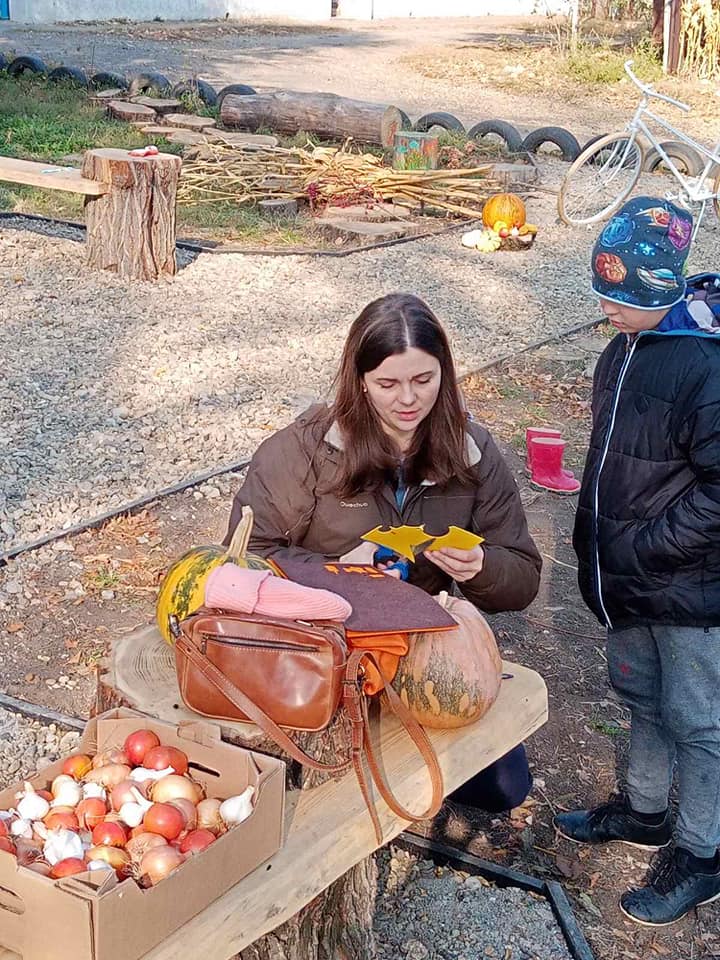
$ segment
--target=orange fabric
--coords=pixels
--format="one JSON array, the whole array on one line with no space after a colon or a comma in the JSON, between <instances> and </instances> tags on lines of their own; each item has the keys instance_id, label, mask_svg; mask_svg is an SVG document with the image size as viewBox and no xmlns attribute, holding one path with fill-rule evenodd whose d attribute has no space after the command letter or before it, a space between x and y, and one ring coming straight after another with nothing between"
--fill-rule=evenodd
<instances>
[{"instance_id":1,"label":"orange fabric","mask_svg":"<svg viewBox=\"0 0 720 960\"><path fill-rule=\"evenodd\" d=\"M385 680L392 681L397 671L400 657L406 655L409 649L408 634L403 633L391 634L365 634L347 630L346 635L349 646L353 649L360 649L372 651L377 659ZM371 661L365 661L363 665L365 670L365 677L362 690L368 695L374 695L384 687L376 666Z\"/></svg>"}]
</instances>

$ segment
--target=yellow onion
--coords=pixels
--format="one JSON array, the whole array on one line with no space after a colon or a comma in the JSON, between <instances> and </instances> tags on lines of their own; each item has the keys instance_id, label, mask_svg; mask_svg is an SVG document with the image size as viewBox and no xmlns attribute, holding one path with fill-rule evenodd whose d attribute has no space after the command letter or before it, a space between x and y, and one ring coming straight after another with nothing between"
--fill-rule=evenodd
<instances>
[{"instance_id":1,"label":"yellow onion","mask_svg":"<svg viewBox=\"0 0 720 960\"><path fill-rule=\"evenodd\" d=\"M129 776L130 772L130 767L123 764L114 763L94 768L84 777L87 782L99 783L104 787L111 789L119 784Z\"/></svg>"},{"instance_id":2,"label":"yellow onion","mask_svg":"<svg viewBox=\"0 0 720 960\"><path fill-rule=\"evenodd\" d=\"M202 799L203 791L201 786L187 777L175 774L171 774L162 778L151 785L149 795L153 802L161 803L181 799L186 799L195 805Z\"/></svg>"},{"instance_id":3,"label":"yellow onion","mask_svg":"<svg viewBox=\"0 0 720 960\"><path fill-rule=\"evenodd\" d=\"M92 760L92 765L94 769L108 765L113 765L117 764L129 766L130 762L127 755L124 750L114 749L108 749L96 755ZM83 779L85 780L90 779L87 775Z\"/></svg>"},{"instance_id":4,"label":"yellow onion","mask_svg":"<svg viewBox=\"0 0 720 960\"><path fill-rule=\"evenodd\" d=\"M185 829L188 831L194 830L197 824L197 806L192 802L184 798L167 801L173 806L179 809L185 818Z\"/></svg>"},{"instance_id":5,"label":"yellow onion","mask_svg":"<svg viewBox=\"0 0 720 960\"><path fill-rule=\"evenodd\" d=\"M164 879L185 861L185 856L169 844L164 847L158 846L147 851L143 857L139 868L141 880L147 885L153 885Z\"/></svg>"},{"instance_id":6,"label":"yellow onion","mask_svg":"<svg viewBox=\"0 0 720 960\"><path fill-rule=\"evenodd\" d=\"M147 851L155 847L168 846L167 841L159 835L146 832L138 835L130 839L125 848L134 863L139 864Z\"/></svg>"},{"instance_id":7,"label":"yellow onion","mask_svg":"<svg viewBox=\"0 0 720 960\"><path fill-rule=\"evenodd\" d=\"M222 833L226 828L225 823L220 815L221 800L214 798L208 798L200 802L197 806L197 827L209 830L216 835Z\"/></svg>"}]
</instances>

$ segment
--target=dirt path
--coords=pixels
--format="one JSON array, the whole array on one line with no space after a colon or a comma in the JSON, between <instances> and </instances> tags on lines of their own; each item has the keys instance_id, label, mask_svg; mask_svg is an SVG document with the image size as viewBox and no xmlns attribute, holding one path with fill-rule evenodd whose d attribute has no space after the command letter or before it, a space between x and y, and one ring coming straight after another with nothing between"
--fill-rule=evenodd
<instances>
[{"instance_id":1,"label":"dirt path","mask_svg":"<svg viewBox=\"0 0 720 960\"><path fill-rule=\"evenodd\" d=\"M468 126L484 118L508 119L526 132L543 125L561 124L581 138L617 128L627 117L632 100L626 87L594 93L558 76L547 65L557 54L545 46L551 39L546 17L484 17L480 18L361 21L338 20L326 25L259 21L74 25L30 28L6 22L0 24L0 51L34 52L48 59L97 69L135 72L156 69L177 80L196 73L217 86L232 82L246 82L261 90L277 88L325 91L371 101L394 102L413 118L432 110L449 110ZM700 112L682 125L711 140L716 139L715 118L717 102L713 85L698 86L693 103ZM535 61L527 62L528 50L535 50Z\"/></svg>"}]
</instances>

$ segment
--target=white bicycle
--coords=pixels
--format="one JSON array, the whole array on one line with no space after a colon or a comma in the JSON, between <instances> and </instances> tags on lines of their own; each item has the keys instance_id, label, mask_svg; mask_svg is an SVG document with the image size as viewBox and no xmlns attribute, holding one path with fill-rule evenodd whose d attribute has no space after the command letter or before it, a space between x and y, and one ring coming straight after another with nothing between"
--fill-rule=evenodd
<instances>
[{"instance_id":1,"label":"white bicycle","mask_svg":"<svg viewBox=\"0 0 720 960\"><path fill-rule=\"evenodd\" d=\"M589 144L571 165L560 188L557 207L560 218L569 225L590 224L608 219L631 194L642 172L646 156L643 144L638 137L642 133L667 170L676 179L679 188L676 193L667 193L665 198L687 206L700 203L701 207L695 226L696 231L708 201L712 200L716 215L720 218L720 142L712 152L655 114L647 107L652 98L667 102L688 113L691 107L657 91L642 83L632 71L632 59L625 63L625 72L643 94L633 117L622 132L606 135ZM698 176L691 176L681 171L673 158L647 125L644 118L649 119L705 158L705 164Z\"/></svg>"}]
</instances>

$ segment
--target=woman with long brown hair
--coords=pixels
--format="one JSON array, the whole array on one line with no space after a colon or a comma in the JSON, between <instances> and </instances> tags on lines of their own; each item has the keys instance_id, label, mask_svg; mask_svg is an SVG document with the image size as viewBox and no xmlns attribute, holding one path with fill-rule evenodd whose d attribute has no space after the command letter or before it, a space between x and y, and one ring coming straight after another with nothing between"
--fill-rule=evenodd
<instances>
[{"instance_id":1,"label":"woman with long brown hair","mask_svg":"<svg viewBox=\"0 0 720 960\"><path fill-rule=\"evenodd\" d=\"M253 507L255 518L251 550L269 557L309 561L346 560L372 562L375 548L359 538L376 526L424 525L427 533L441 536L451 524L481 535L485 543L470 550L447 548L419 555L409 571L408 581L435 595L456 585L484 613L525 608L538 592L541 559L529 534L516 483L488 432L468 418L458 389L450 345L440 322L420 298L406 294L391 294L370 302L352 324L346 341L331 404L313 406L290 425L264 441L252 459L245 482L235 498L226 543L237 524L243 504Z\"/></svg>"},{"instance_id":2,"label":"woman with long brown hair","mask_svg":"<svg viewBox=\"0 0 720 960\"><path fill-rule=\"evenodd\" d=\"M377 526L424 525L427 533L441 536L451 524L483 536L484 543L469 550L448 548L418 555L415 563L406 565L410 582L432 594L457 589L484 613L524 608L536 597L542 561L530 536L516 483L488 431L470 419L463 406L447 336L431 309L416 296L393 293L368 304L350 328L336 380L334 402L310 408L293 423L264 441L252 459L245 482L235 497L226 543L237 525L243 505L250 505L255 513L251 551L278 560L373 562L395 576L392 562L379 563L375 547L359 538ZM522 744L449 795L451 800L497 813L519 805L533 784Z\"/></svg>"}]
</instances>

